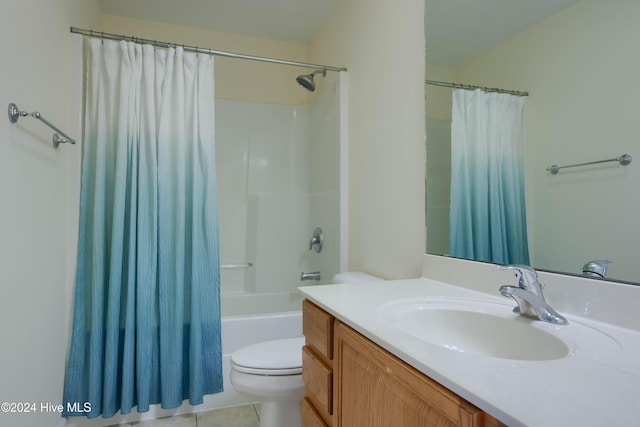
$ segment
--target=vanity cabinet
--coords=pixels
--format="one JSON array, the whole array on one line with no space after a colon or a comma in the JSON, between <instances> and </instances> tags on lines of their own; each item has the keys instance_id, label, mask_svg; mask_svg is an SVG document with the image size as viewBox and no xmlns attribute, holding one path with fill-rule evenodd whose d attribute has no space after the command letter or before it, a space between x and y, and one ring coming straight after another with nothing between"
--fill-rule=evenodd
<instances>
[{"instance_id":1,"label":"vanity cabinet","mask_svg":"<svg viewBox=\"0 0 640 427\"><path fill-rule=\"evenodd\" d=\"M305 337L305 345L302 350L302 375L305 386L305 395L302 401L302 426L307 427L333 427L333 371L334 317L307 300L303 300L303 333Z\"/></svg>"},{"instance_id":2,"label":"vanity cabinet","mask_svg":"<svg viewBox=\"0 0 640 427\"><path fill-rule=\"evenodd\" d=\"M303 330L306 340L306 345L303 350L303 377L305 384L305 396L302 403L302 427L330 426L341 427L420 427L435 426L496 427L505 425L401 360L305 299L303 305Z\"/></svg>"}]
</instances>

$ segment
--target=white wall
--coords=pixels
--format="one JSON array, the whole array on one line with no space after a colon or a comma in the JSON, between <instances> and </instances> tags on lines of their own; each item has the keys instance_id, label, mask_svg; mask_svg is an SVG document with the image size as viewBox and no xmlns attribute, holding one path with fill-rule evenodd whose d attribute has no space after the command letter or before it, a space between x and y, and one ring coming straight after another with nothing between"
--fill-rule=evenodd
<instances>
[{"instance_id":1,"label":"white wall","mask_svg":"<svg viewBox=\"0 0 640 427\"><path fill-rule=\"evenodd\" d=\"M69 270L67 249L76 245L67 236L74 234L77 223L67 220L73 212L69 187L71 161L78 153L78 146L62 146L56 151L51 144L52 131L34 118L22 118L14 125L5 116L0 122L0 267L0 341L2 348L0 359L0 402L37 402L37 414L0 414L0 425L37 427L56 425L60 417L59 413L41 413L40 402L61 403L71 312L71 278L74 272ZM99 28L101 12L95 0L25 0L14 2L3 2L0 18L0 55L3 59L0 69L0 91L3 109L12 101L24 110L37 111L74 137L80 139L78 115L72 108L73 48L69 31L71 25Z\"/></svg>"},{"instance_id":2,"label":"white wall","mask_svg":"<svg viewBox=\"0 0 640 427\"><path fill-rule=\"evenodd\" d=\"M425 85L426 111L426 115L427 119L436 120L451 120L452 114L452 89L433 85ZM458 73L456 68L429 64L428 65L429 57L428 54L426 58L427 63L426 68L426 79L445 82L454 82L458 81Z\"/></svg>"},{"instance_id":3,"label":"white wall","mask_svg":"<svg viewBox=\"0 0 640 427\"><path fill-rule=\"evenodd\" d=\"M635 83L640 73L640 58L638 44L640 37L640 2L633 0L582 0L461 67L458 71L460 81L529 91L528 106L528 182L530 186L528 221L531 227L530 240L533 265L540 268L580 273L582 265L590 259L612 259L611 277L636 281L640 280L640 264L637 259L637 243L640 239L640 227L636 226L640 213L638 147L637 129L639 108L640 86ZM625 167L613 164L607 167L581 168L561 172L553 177L544 169L553 164L569 164L615 157L625 152L634 156L634 163Z\"/></svg>"},{"instance_id":4,"label":"white wall","mask_svg":"<svg viewBox=\"0 0 640 427\"><path fill-rule=\"evenodd\" d=\"M349 204L349 269L366 271L388 278L419 277L422 257L424 251L424 204L425 142L424 78L425 74L424 39L424 0L343 0L310 44L310 60L315 63L337 64L349 68Z\"/></svg>"},{"instance_id":5,"label":"white wall","mask_svg":"<svg viewBox=\"0 0 640 427\"><path fill-rule=\"evenodd\" d=\"M232 52L304 62L308 62L308 47L304 44L287 42L206 30L110 15L103 15L103 31L118 34L130 35L155 40L159 40ZM309 98L309 92L300 89L294 78L306 69L291 66L221 57L215 59L215 89L217 98L281 104L305 104Z\"/></svg>"}]
</instances>

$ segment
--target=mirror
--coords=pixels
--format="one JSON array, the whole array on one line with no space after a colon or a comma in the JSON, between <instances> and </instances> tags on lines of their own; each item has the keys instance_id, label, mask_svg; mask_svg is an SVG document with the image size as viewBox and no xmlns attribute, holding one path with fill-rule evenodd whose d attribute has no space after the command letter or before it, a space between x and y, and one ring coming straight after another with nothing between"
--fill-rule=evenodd
<instances>
[{"instance_id":1,"label":"mirror","mask_svg":"<svg viewBox=\"0 0 640 427\"><path fill-rule=\"evenodd\" d=\"M637 46L640 35L640 2L588 0L515 2L496 8L491 0L452 2L448 0L426 0L425 17L427 79L509 89L529 92L526 109L526 179L527 223L531 265L536 269L581 275L584 264L592 260L612 260L605 278L640 284L640 223L640 155L637 124L640 119L640 86L635 83L640 73L640 51ZM449 214L451 89L426 85L427 151L426 201L427 253L448 254ZM627 166L612 162L565 169L554 175L545 169L553 165L568 165L614 158L624 154L632 155L633 161Z\"/></svg>"}]
</instances>

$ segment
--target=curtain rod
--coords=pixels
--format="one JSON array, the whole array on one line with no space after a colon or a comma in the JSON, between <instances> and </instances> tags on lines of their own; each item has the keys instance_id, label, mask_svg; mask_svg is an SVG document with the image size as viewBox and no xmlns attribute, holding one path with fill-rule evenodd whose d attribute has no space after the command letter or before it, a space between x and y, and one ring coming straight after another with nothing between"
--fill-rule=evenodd
<instances>
[{"instance_id":1,"label":"curtain rod","mask_svg":"<svg viewBox=\"0 0 640 427\"><path fill-rule=\"evenodd\" d=\"M491 92L504 93L513 95L518 96L527 96L530 94L527 92L509 90L497 88L492 88L472 85L444 82L429 80L425 80L425 84L445 87L462 89L471 90L479 89L487 92Z\"/></svg>"},{"instance_id":2,"label":"curtain rod","mask_svg":"<svg viewBox=\"0 0 640 427\"><path fill-rule=\"evenodd\" d=\"M339 72L348 70L343 67L337 67L293 61L264 57L248 55L225 51L220 51L206 48L202 48L175 43L152 40L135 37L82 29L75 27L70 28L71 33L75 33L87 36L98 38L122 41L127 41L142 44L147 44L158 47L167 48L171 48L182 47L186 51L211 55L273 63L308 68L321 69Z\"/></svg>"}]
</instances>

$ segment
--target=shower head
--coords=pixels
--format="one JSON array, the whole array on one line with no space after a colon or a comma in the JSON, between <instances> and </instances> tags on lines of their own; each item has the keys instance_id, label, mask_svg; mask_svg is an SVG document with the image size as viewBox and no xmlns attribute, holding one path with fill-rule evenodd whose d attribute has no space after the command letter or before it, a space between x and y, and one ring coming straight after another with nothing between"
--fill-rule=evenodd
<instances>
[{"instance_id":1,"label":"shower head","mask_svg":"<svg viewBox=\"0 0 640 427\"><path fill-rule=\"evenodd\" d=\"M321 70L314 70L311 74L299 75L296 80L300 86L311 92L315 91L316 86L314 80L314 75L321 73L324 78L326 75L326 68Z\"/></svg>"}]
</instances>

